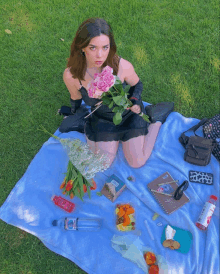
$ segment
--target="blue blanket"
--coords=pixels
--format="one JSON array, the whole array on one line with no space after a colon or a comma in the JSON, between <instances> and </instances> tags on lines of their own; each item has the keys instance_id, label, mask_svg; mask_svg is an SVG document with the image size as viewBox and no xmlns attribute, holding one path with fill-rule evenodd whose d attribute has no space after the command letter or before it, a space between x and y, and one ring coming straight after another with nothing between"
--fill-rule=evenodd
<instances>
[{"instance_id":1,"label":"blue blanket","mask_svg":"<svg viewBox=\"0 0 220 274\"><path fill-rule=\"evenodd\" d=\"M207 232L200 231L195 225L204 204L210 195L219 193L220 174L218 161L212 156L211 161L208 166L203 167L191 165L183 160L184 149L178 140L181 133L199 122L196 118L186 118L174 111L162 126L152 153L149 159L143 167L136 169L129 166L124 156L120 142L117 155L111 167L103 173L96 174L95 179L98 187L92 194L91 199L86 195L83 203L78 197L72 200L76 205L75 211L70 214L55 206L51 200L52 195L62 195L59 187L64 178L68 162L68 157L59 141L51 137L42 147L33 159L24 175L17 183L0 209L0 218L5 222L33 234L41 240L47 248L69 259L88 273L101 274L105 273L112 274L121 274L125 273L140 274L145 272L134 263L120 255L112 246L111 241L114 235L123 235L116 231L114 210L117 203L129 203L134 206L136 214L136 228L139 233L139 238L147 248L153 250L155 254L163 257L168 267L168 273L195 274L219 274L219 201ZM196 170L214 173L214 184L210 186L193 183L192 182L186 192L191 201L170 215L167 215L153 197L147 188L147 184L168 170L172 177L182 182L188 179L188 170ZM101 232L63 231L51 225L52 221L69 215L81 217L97 217L103 219ZM168 224L191 232L193 237L189 252L185 254L165 248L161 245L161 238L164 228ZM95 193L101 191L107 177L114 174L126 183L126 188L113 204L104 196L99 196ZM62 138L77 138L86 143L85 135L78 132L60 133L58 129L54 134ZM147 219L149 228L153 232L154 240L152 240L144 223ZM156 211L160 216L153 222L152 217ZM135 183L126 179L131 175L135 177ZM198 130L198 134L202 136L202 131ZM158 227L158 223L163 224Z\"/></svg>"}]
</instances>

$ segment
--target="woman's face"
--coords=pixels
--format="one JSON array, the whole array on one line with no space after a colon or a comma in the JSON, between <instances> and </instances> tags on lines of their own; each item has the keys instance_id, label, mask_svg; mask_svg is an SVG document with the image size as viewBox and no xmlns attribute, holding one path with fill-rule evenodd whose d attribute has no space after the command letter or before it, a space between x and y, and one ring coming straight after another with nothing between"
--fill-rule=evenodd
<instances>
[{"instance_id":1,"label":"woman's face","mask_svg":"<svg viewBox=\"0 0 220 274\"><path fill-rule=\"evenodd\" d=\"M108 56L110 49L110 41L109 37L103 34L100 34L102 35L92 38L89 44L86 48L85 48L81 50L85 52L85 54L87 61L87 67L96 67L98 68L102 66L102 65L106 60Z\"/></svg>"}]
</instances>

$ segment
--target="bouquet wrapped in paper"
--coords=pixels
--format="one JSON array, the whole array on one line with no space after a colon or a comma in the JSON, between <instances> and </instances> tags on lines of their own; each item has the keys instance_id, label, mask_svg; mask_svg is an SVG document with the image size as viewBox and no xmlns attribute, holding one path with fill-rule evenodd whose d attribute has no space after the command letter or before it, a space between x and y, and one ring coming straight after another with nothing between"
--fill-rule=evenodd
<instances>
[{"instance_id":1,"label":"bouquet wrapped in paper","mask_svg":"<svg viewBox=\"0 0 220 274\"><path fill-rule=\"evenodd\" d=\"M65 151L67 152L69 159L67 170L65 177L60 187L64 195L70 196L71 200L75 196L79 198L83 201L83 197L86 192L88 193L89 197L91 197L91 190L96 190L96 184L93 178L97 172L102 172L107 169L110 165L110 158L108 154L100 150L95 153L92 152L87 144L75 138L72 139L68 138L60 138L54 135L50 134L47 130L43 129L43 131L48 133L56 139L60 141Z\"/></svg>"},{"instance_id":2,"label":"bouquet wrapped in paper","mask_svg":"<svg viewBox=\"0 0 220 274\"><path fill-rule=\"evenodd\" d=\"M106 66L101 73L94 74L94 80L89 83L88 96L91 98L102 99L102 101L97 104L97 108L90 113L87 117L90 115L103 104L108 106L110 109L115 106L111 112L115 112L113 119L114 124L117 125L121 123L122 119L122 113L128 108L133 106L133 104L128 98L130 86L128 84L124 89L121 81L118 76L113 76L113 70L110 66ZM148 116L142 112L137 115L142 117L145 121L150 122Z\"/></svg>"}]
</instances>

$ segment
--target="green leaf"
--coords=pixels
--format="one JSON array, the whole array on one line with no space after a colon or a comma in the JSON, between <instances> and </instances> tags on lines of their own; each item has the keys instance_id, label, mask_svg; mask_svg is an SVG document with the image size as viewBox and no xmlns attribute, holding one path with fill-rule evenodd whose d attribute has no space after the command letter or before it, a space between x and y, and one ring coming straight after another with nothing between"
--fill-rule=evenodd
<instances>
[{"instance_id":1,"label":"green leaf","mask_svg":"<svg viewBox=\"0 0 220 274\"><path fill-rule=\"evenodd\" d=\"M126 98L125 100L124 96L115 96L117 97L113 97L114 102L119 106L125 104L126 102Z\"/></svg>"},{"instance_id":2,"label":"green leaf","mask_svg":"<svg viewBox=\"0 0 220 274\"><path fill-rule=\"evenodd\" d=\"M81 174L82 173L78 173L79 185L83 187L83 178Z\"/></svg>"},{"instance_id":3,"label":"green leaf","mask_svg":"<svg viewBox=\"0 0 220 274\"><path fill-rule=\"evenodd\" d=\"M117 113L119 111L119 107L114 107L112 111L113 112Z\"/></svg>"},{"instance_id":4,"label":"green leaf","mask_svg":"<svg viewBox=\"0 0 220 274\"><path fill-rule=\"evenodd\" d=\"M74 180L73 185L73 189L72 187L73 190L77 188L79 186L79 182L78 177Z\"/></svg>"},{"instance_id":5,"label":"green leaf","mask_svg":"<svg viewBox=\"0 0 220 274\"><path fill-rule=\"evenodd\" d=\"M130 85L126 85L124 89L124 92L127 93L128 93L129 90L131 86Z\"/></svg>"},{"instance_id":6,"label":"green leaf","mask_svg":"<svg viewBox=\"0 0 220 274\"><path fill-rule=\"evenodd\" d=\"M91 192L90 187L87 186L87 192L90 199L91 199Z\"/></svg>"},{"instance_id":7,"label":"green leaf","mask_svg":"<svg viewBox=\"0 0 220 274\"><path fill-rule=\"evenodd\" d=\"M74 196L78 197L79 199L80 197L80 193L79 195L78 189L74 188L76 189L73 189Z\"/></svg>"},{"instance_id":8,"label":"green leaf","mask_svg":"<svg viewBox=\"0 0 220 274\"><path fill-rule=\"evenodd\" d=\"M140 116L146 121L150 123L149 116L148 116L145 114L142 113L138 115ZM141 116L141 114L142 114L142 115Z\"/></svg>"},{"instance_id":9,"label":"green leaf","mask_svg":"<svg viewBox=\"0 0 220 274\"><path fill-rule=\"evenodd\" d=\"M72 171L73 177L77 177L79 172L78 171L73 165Z\"/></svg>"},{"instance_id":10,"label":"green leaf","mask_svg":"<svg viewBox=\"0 0 220 274\"><path fill-rule=\"evenodd\" d=\"M78 173L79 187L81 196L83 197L84 193L83 188L83 178L81 174L82 173Z\"/></svg>"},{"instance_id":11,"label":"green leaf","mask_svg":"<svg viewBox=\"0 0 220 274\"><path fill-rule=\"evenodd\" d=\"M99 196L100 196L104 195L100 192L97 192L95 193Z\"/></svg>"},{"instance_id":12,"label":"green leaf","mask_svg":"<svg viewBox=\"0 0 220 274\"><path fill-rule=\"evenodd\" d=\"M103 96L102 98L103 104L108 105L110 104L112 100L110 100L112 99L106 96Z\"/></svg>"},{"instance_id":13,"label":"green leaf","mask_svg":"<svg viewBox=\"0 0 220 274\"><path fill-rule=\"evenodd\" d=\"M73 190L74 196L78 197L79 198L83 201L82 196L80 193L79 191L78 193L78 188Z\"/></svg>"},{"instance_id":14,"label":"green leaf","mask_svg":"<svg viewBox=\"0 0 220 274\"><path fill-rule=\"evenodd\" d=\"M121 95L126 97L124 98L128 98L127 97L125 92L122 88Z\"/></svg>"},{"instance_id":15,"label":"green leaf","mask_svg":"<svg viewBox=\"0 0 220 274\"><path fill-rule=\"evenodd\" d=\"M92 187L94 185L90 184L90 182L83 177L84 181L84 184L88 187Z\"/></svg>"},{"instance_id":16,"label":"green leaf","mask_svg":"<svg viewBox=\"0 0 220 274\"><path fill-rule=\"evenodd\" d=\"M122 120L122 116L121 113L116 113L113 118L113 121L115 125L116 125L120 124Z\"/></svg>"},{"instance_id":17,"label":"green leaf","mask_svg":"<svg viewBox=\"0 0 220 274\"><path fill-rule=\"evenodd\" d=\"M111 102L108 107L111 109L113 107L114 103L114 101L111 101Z\"/></svg>"}]
</instances>

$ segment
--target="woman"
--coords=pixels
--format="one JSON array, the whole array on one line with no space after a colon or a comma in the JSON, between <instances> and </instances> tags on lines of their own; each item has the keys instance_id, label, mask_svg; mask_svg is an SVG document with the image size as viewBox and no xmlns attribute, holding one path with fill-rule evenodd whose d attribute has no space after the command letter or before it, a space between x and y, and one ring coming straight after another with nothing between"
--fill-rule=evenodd
<instances>
[{"instance_id":1,"label":"woman","mask_svg":"<svg viewBox=\"0 0 220 274\"><path fill-rule=\"evenodd\" d=\"M88 83L93 80L95 73L100 73L104 67L108 65L113 68L113 74L118 76L124 85L128 84L131 86L128 97L134 105L122 113L122 122L117 126L113 124L113 117L114 113L104 104L94 112L88 119L85 124L85 128L86 139L92 151L96 153L99 149L110 154L110 164L112 163L116 155L118 149L119 141L122 141L122 145L125 157L129 165L134 168L138 168L144 165L147 160L150 156L156 140L160 128L165 119L173 109L173 103L162 103L157 105L144 108L141 98L141 94L143 86L131 63L124 59L119 57L116 53L117 50L112 30L110 26L105 20L98 18L90 18L82 23L78 29L71 47L71 54L63 75L63 79L70 93L72 110L74 112L80 107L82 100L94 110L97 103L102 100L87 97ZM150 116L151 121L150 125L138 115L141 111Z\"/></svg>"}]
</instances>

